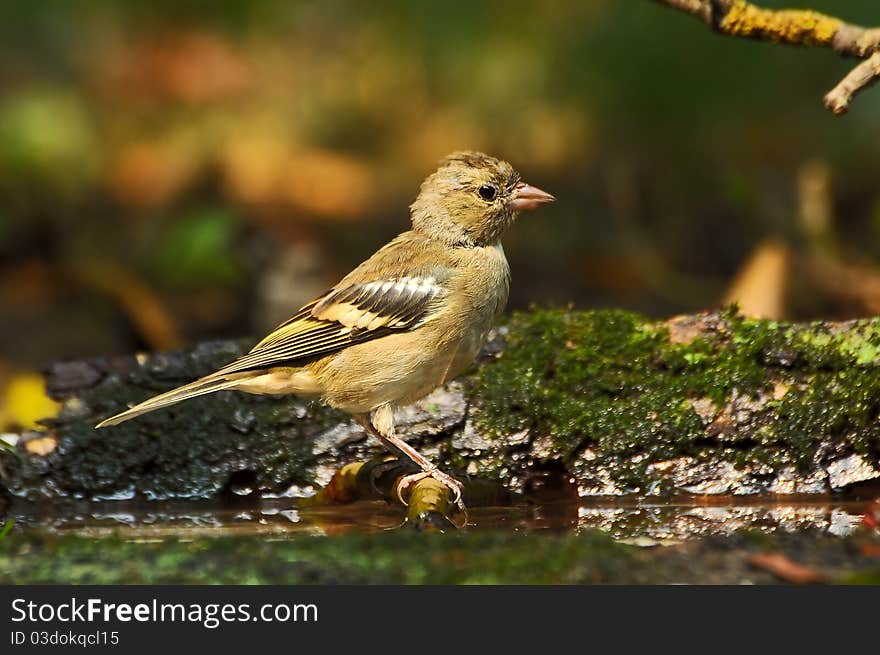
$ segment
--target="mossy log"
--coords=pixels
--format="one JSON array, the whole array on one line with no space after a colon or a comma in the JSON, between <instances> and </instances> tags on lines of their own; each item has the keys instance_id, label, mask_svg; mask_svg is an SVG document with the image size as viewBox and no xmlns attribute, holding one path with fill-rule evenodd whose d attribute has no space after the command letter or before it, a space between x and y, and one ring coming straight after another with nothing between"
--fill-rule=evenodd
<instances>
[{"instance_id":1,"label":"mossy log","mask_svg":"<svg viewBox=\"0 0 880 655\"><path fill-rule=\"evenodd\" d=\"M512 315L492 336L475 367L461 379L398 414L400 433L418 448L464 480L494 481L510 492L537 499L599 495L698 493L821 493L880 478L880 319L833 323L792 324L743 318L732 311L680 317L658 323L627 312L543 310ZM49 393L64 403L60 415L51 422L39 448L28 448L30 434L22 436L13 453L2 454L2 485L15 496L34 498L67 495L89 498L161 498L261 494L309 495L346 464L375 458L383 452L347 417L320 404L287 397L263 397L227 392L192 400L106 430L94 431L94 423L134 402L202 375L243 353L248 342L213 342L177 352L54 364L47 371Z\"/></svg>"}]
</instances>

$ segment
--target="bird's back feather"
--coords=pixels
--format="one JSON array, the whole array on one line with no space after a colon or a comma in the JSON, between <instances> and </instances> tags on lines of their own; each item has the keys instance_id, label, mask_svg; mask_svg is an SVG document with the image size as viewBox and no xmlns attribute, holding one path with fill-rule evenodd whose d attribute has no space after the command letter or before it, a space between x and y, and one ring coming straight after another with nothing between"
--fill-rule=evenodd
<instances>
[{"instance_id":1,"label":"bird's back feather","mask_svg":"<svg viewBox=\"0 0 880 655\"><path fill-rule=\"evenodd\" d=\"M276 367L299 368L345 348L391 334L415 329L431 319L441 306L448 291L444 285L450 272L435 263L428 273L409 266L406 257L425 253L425 247L414 233L405 233L380 250L327 293L309 303L263 339L248 353L208 376L145 401L100 423L97 427L114 425L151 411L194 397L238 386L244 387L249 376L258 375Z\"/></svg>"}]
</instances>

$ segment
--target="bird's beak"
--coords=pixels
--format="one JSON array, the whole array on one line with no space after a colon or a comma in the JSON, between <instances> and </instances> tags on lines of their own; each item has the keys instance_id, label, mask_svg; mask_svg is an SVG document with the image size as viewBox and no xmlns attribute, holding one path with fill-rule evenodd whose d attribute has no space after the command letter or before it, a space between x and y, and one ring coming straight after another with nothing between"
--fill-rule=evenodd
<instances>
[{"instance_id":1,"label":"bird's beak","mask_svg":"<svg viewBox=\"0 0 880 655\"><path fill-rule=\"evenodd\" d=\"M534 209L542 205L555 201L555 197L548 193L536 187L523 183L519 183L514 189L511 205L515 211L528 210Z\"/></svg>"}]
</instances>

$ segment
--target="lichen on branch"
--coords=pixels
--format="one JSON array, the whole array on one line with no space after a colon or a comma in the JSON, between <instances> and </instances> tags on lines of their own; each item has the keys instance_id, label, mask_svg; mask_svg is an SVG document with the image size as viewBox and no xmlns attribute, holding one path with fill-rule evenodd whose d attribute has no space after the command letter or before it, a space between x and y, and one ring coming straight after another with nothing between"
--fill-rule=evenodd
<instances>
[{"instance_id":1,"label":"lichen on branch","mask_svg":"<svg viewBox=\"0 0 880 655\"><path fill-rule=\"evenodd\" d=\"M810 10L782 10L776 11L761 8L746 2L734 2L718 24L718 29L725 34L738 37L763 39L788 44L810 46L829 46L842 24L841 20Z\"/></svg>"},{"instance_id":2,"label":"lichen on branch","mask_svg":"<svg viewBox=\"0 0 880 655\"><path fill-rule=\"evenodd\" d=\"M791 45L827 47L842 55L865 59L833 89L825 97L825 106L837 115L845 113L853 97L873 83L880 75L880 61L875 55L880 49L880 28L866 28L811 10L792 9L776 10L763 8L744 0L654 0L657 2L695 16L719 33L735 37L756 39Z\"/></svg>"}]
</instances>

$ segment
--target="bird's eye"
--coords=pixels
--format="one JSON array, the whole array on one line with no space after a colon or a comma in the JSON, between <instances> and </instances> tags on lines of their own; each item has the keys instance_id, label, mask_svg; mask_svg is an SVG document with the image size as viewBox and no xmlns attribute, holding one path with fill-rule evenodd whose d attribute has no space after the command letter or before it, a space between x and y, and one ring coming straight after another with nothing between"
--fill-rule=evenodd
<instances>
[{"instance_id":1,"label":"bird's eye","mask_svg":"<svg viewBox=\"0 0 880 655\"><path fill-rule=\"evenodd\" d=\"M478 192L481 198L485 200L490 202L494 200L497 194L497 190L494 186L490 185L483 185L479 187Z\"/></svg>"}]
</instances>

